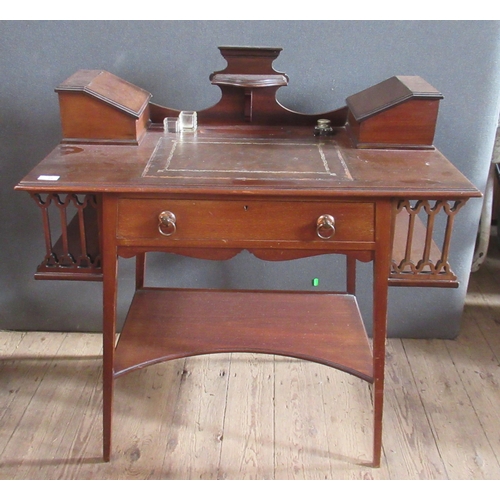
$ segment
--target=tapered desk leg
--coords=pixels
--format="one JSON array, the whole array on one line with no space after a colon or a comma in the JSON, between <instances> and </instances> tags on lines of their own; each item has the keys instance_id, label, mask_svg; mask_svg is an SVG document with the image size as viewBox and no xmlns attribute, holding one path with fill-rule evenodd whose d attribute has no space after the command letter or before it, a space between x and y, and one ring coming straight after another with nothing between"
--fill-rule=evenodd
<instances>
[{"instance_id":1,"label":"tapered desk leg","mask_svg":"<svg viewBox=\"0 0 500 500\"><path fill-rule=\"evenodd\" d=\"M135 278L136 290L140 289L144 287L145 279L146 253L141 253L136 256L136 267Z\"/></svg>"},{"instance_id":2,"label":"tapered desk leg","mask_svg":"<svg viewBox=\"0 0 500 500\"><path fill-rule=\"evenodd\" d=\"M356 258L351 255L347 255L346 258L347 263L346 268L346 282L347 286L346 289L347 293L354 295L356 294Z\"/></svg>"},{"instance_id":3,"label":"tapered desk leg","mask_svg":"<svg viewBox=\"0 0 500 500\"><path fill-rule=\"evenodd\" d=\"M385 357L387 330L388 282L391 256L392 240L392 211L390 202L378 202L376 212L376 238L377 242L373 270L374 274L373 285L373 372L374 376L373 389L373 413L374 417L373 442L373 467L379 467L381 462L382 442L382 432L384 389Z\"/></svg>"},{"instance_id":4,"label":"tapered desk leg","mask_svg":"<svg viewBox=\"0 0 500 500\"><path fill-rule=\"evenodd\" d=\"M116 337L116 314L117 292L117 254L115 240L115 232L116 206L114 198L106 196L103 200L103 283L103 457L104 461L111 461L113 396L114 386L114 356Z\"/></svg>"}]
</instances>

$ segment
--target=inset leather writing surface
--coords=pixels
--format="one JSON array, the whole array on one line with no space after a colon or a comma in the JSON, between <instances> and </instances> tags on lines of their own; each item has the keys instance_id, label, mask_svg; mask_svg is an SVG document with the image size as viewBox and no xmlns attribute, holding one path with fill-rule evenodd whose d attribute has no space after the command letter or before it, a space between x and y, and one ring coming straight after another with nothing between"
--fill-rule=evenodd
<instances>
[{"instance_id":1,"label":"inset leather writing surface","mask_svg":"<svg viewBox=\"0 0 500 500\"><path fill-rule=\"evenodd\" d=\"M343 181L352 181L352 177L339 149L335 142L309 141L265 140L227 137L200 139L188 136L174 135L173 138L165 137L161 138L143 173L143 177L182 178L198 177L247 178L269 179L276 178L297 180L309 178L313 179L334 178Z\"/></svg>"}]
</instances>

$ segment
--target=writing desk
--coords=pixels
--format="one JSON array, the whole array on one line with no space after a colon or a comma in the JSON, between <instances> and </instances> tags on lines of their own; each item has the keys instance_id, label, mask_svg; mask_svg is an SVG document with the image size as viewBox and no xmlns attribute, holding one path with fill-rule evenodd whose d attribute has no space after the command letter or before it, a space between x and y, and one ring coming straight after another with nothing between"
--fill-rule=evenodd
<instances>
[{"instance_id":1,"label":"writing desk","mask_svg":"<svg viewBox=\"0 0 500 500\"><path fill-rule=\"evenodd\" d=\"M213 109L199 112L197 130L168 133L162 119L179 115L177 111L147 102L147 119L135 114L135 142L126 131L121 138L88 138L66 138L18 184L17 189L28 191L41 209L47 253L35 276L40 279L103 280L103 376L104 460L111 459L113 387L116 378L153 363L200 354L228 352L256 352L296 357L338 368L373 384L374 425L373 466L380 465L388 286L456 286L456 279L449 266L448 257L453 219L466 200L481 194L435 147L359 145L348 108L322 115L331 120L332 130L325 134L314 130L318 117L297 114L278 106L273 95L284 80L268 67L245 65L245 75L234 61L274 59L279 49L222 48L230 69L212 76L223 91L221 102ZM346 287L338 292L307 292L179 289L148 287L144 280L147 252L168 252L196 258L226 260L245 250L261 259L283 261L325 254L346 254ZM136 257L136 292L118 342L116 327L118 257ZM369 339L356 303L356 263L373 261L373 333ZM432 241L438 215L446 217L440 246ZM51 209L60 222L61 238L54 244ZM79 73L71 93L84 87L80 80L90 75ZM123 95L131 89L122 82L114 87ZM132 87L133 96L145 96ZM147 124L138 134L138 122ZM89 94L95 100L95 85Z\"/></svg>"}]
</instances>

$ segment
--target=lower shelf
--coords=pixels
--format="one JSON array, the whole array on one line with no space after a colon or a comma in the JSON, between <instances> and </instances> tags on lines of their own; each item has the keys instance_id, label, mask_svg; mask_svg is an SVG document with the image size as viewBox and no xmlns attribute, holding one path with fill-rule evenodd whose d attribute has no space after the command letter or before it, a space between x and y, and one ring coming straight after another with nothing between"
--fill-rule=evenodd
<instances>
[{"instance_id":1,"label":"lower shelf","mask_svg":"<svg viewBox=\"0 0 500 500\"><path fill-rule=\"evenodd\" d=\"M115 351L114 372L115 377L157 362L196 355L229 352L248 352L288 356L325 364L352 374L369 382L373 382L373 355L355 297L347 294L295 292L241 291L144 288L136 292Z\"/></svg>"}]
</instances>

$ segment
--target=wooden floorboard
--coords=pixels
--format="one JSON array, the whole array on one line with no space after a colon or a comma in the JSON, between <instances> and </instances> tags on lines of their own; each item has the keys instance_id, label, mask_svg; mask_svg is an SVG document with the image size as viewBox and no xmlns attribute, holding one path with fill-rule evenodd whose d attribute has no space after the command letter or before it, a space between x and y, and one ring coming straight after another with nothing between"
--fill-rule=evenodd
<instances>
[{"instance_id":1,"label":"wooden floorboard","mask_svg":"<svg viewBox=\"0 0 500 500\"><path fill-rule=\"evenodd\" d=\"M456 340L392 339L388 340L382 464L378 470L368 466L371 458L372 418L370 387L364 381L324 366L278 356L243 354L201 356L162 363L129 374L117 379L114 412L113 455L111 463L102 463L101 380L101 335L92 334L28 332L0 332L0 479L433 479L500 479L500 266L499 251L495 246L480 270L471 275L460 335Z\"/></svg>"},{"instance_id":2,"label":"wooden floorboard","mask_svg":"<svg viewBox=\"0 0 500 500\"><path fill-rule=\"evenodd\" d=\"M217 477L219 479L275 479L275 412L274 408L275 392L275 357L268 355L264 356L252 354L235 354L230 356L231 362L227 375L228 381L227 401L223 429L218 439L222 442L220 462ZM231 396L238 393L238 398Z\"/></svg>"},{"instance_id":3,"label":"wooden floorboard","mask_svg":"<svg viewBox=\"0 0 500 500\"><path fill-rule=\"evenodd\" d=\"M435 434L430 424L429 418L422 400L407 353L407 341L391 339L387 346L385 408L384 417L384 441L383 445L385 462L383 466L387 471L389 479L448 479L447 472L439 452Z\"/></svg>"}]
</instances>

